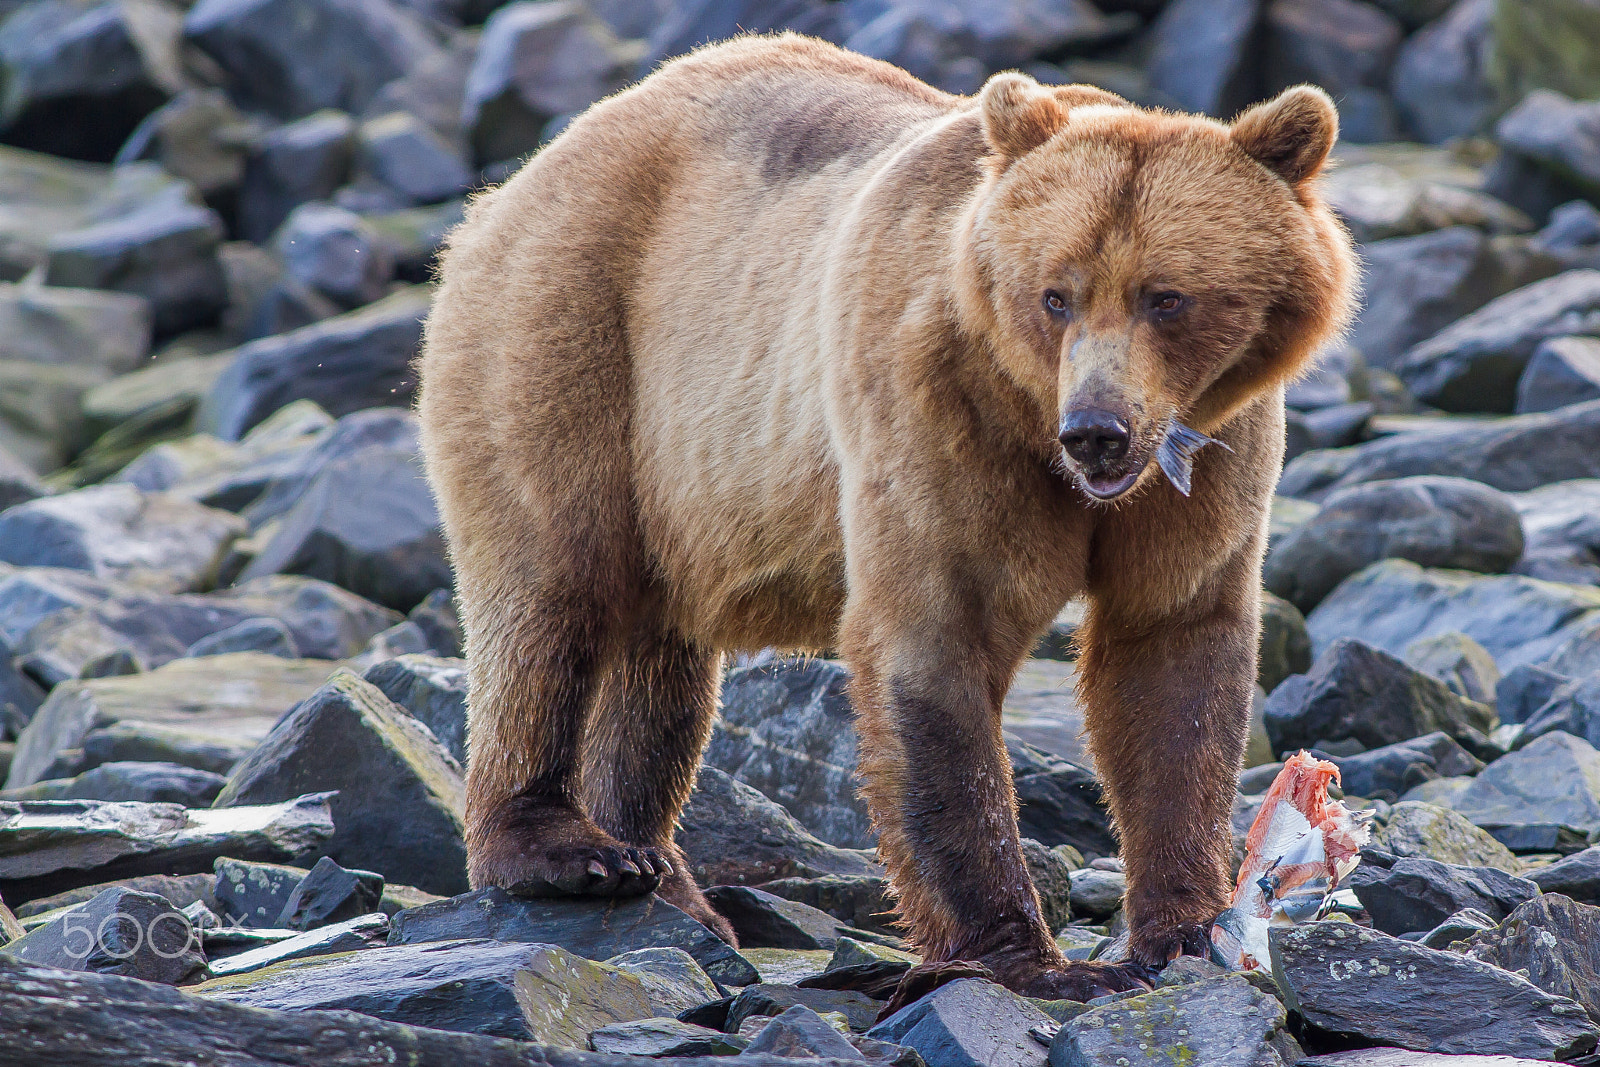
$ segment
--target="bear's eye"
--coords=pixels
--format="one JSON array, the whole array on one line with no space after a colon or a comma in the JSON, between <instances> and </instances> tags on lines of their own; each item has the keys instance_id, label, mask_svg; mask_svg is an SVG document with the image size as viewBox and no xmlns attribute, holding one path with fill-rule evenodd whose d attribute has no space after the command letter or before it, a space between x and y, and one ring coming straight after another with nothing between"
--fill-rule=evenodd
<instances>
[{"instance_id":1,"label":"bear's eye","mask_svg":"<svg viewBox=\"0 0 1600 1067\"><path fill-rule=\"evenodd\" d=\"M1187 306L1187 300L1182 294L1172 291L1162 291L1146 295L1145 304L1147 310L1158 319L1169 319L1175 316Z\"/></svg>"},{"instance_id":2,"label":"bear's eye","mask_svg":"<svg viewBox=\"0 0 1600 1067\"><path fill-rule=\"evenodd\" d=\"M1052 315L1058 317L1064 317L1068 314L1069 308L1066 298L1059 292L1055 290L1047 290L1044 295L1043 302L1045 308Z\"/></svg>"}]
</instances>

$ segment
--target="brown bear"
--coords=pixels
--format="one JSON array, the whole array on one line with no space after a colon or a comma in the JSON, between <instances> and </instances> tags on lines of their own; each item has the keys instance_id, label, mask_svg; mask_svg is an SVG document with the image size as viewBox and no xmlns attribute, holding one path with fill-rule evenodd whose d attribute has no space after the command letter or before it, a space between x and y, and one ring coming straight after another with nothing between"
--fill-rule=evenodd
<instances>
[{"instance_id":1,"label":"brown bear","mask_svg":"<svg viewBox=\"0 0 1600 1067\"><path fill-rule=\"evenodd\" d=\"M1229 891L1230 815L1255 674L1261 553L1284 437L1282 387L1347 320L1354 270L1349 239L1318 195L1316 177L1336 136L1336 113L1321 90L1296 87L1226 123L1140 108L1086 85L1047 88L1017 73L994 75L975 99L947 95L890 66L796 35L742 38L683 57L586 112L503 185L476 198L449 240L421 361L424 449L456 572L471 671L467 832L471 882L533 895L661 895L731 937L692 880L673 838L715 711L720 653L765 647L838 651L852 669L864 788L905 926L928 965L976 960L1019 993L1078 999L1138 984L1180 952L1198 952ZM1015 670L1063 603L1084 594L1090 604L1081 635L1081 699L1127 871L1130 962L1068 963L1045 925L1021 853L999 707Z\"/></svg>"}]
</instances>

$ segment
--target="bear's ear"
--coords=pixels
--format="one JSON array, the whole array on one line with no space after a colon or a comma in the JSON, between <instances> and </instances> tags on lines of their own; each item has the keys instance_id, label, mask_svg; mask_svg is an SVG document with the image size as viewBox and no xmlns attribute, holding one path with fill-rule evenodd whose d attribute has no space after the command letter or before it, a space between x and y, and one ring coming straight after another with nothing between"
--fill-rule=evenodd
<instances>
[{"instance_id":1,"label":"bear's ear","mask_svg":"<svg viewBox=\"0 0 1600 1067\"><path fill-rule=\"evenodd\" d=\"M1006 163L1012 162L1048 140L1065 123L1071 103L1026 75L1015 72L1004 72L991 76L979 94L980 114L984 136L992 151Z\"/></svg>"},{"instance_id":2,"label":"bear's ear","mask_svg":"<svg viewBox=\"0 0 1600 1067\"><path fill-rule=\"evenodd\" d=\"M1320 172L1337 137L1338 116L1332 101L1322 89L1307 84L1287 89L1271 100L1249 108L1234 121L1231 128L1231 139L1248 155L1294 186Z\"/></svg>"}]
</instances>

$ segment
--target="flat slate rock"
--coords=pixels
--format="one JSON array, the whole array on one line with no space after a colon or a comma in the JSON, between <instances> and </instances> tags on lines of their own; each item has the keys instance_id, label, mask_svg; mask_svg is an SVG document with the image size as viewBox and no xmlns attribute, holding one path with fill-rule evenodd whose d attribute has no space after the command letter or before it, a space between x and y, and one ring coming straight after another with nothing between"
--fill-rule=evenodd
<instances>
[{"instance_id":1,"label":"flat slate rock","mask_svg":"<svg viewBox=\"0 0 1600 1067\"><path fill-rule=\"evenodd\" d=\"M1314 750L1315 755L1339 766L1342 787L1347 795L1371 799L1382 799L1392 803L1402 794L1425 781L1435 778L1477 774L1485 765L1443 731L1435 731L1413 739L1379 747L1351 756L1338 756Z\"/></svg>"},{"instance_id":2,"label":"flat slate rock","mask_svg":"<svg viewBox=\"0 0 1600 1067\"><path fill-rule=\"evenodd\" d=\"M714 909L731 923L742 947L793 949L833 949L844 931L841 923L831 915L816 908L753 888L741 886L714 886L707 890L707 898Z\"/></svg>"},{"instance_id":3,"label":"flat slate rock","mask_svg":"<svg viewBox=\"0 0 1600 1067\"><path fill-rule=\"evenodd\" d=\"M590 1045L596 1052L650 1057L725 1056L736 1055L746 1047L748 1039L671 1018L654 1017L599 1027L589 1034Z\"/></svg>"},{"instance_id":4,"label":"flat slate rock","mask_svg":"<svg viewBox=\"0 0 1600 1067\"><path fill-rule=\"evenodd\" d=\"M346 867L381 872L387 879L445 895L467 889L463 826L465 799L460 767L427 730L367 682L343 670L285 715L259 747L236 768L214 806L221 808L273 801L315 790L338 791L329 802L337 829L325 852Z\"/></svg>"},{"instance_id":5,"label":"flat slate rock","mask_svg":"<svg viewBox=\"0 0 1600 1067\"><path fill-rule=\"evenodd\" d=\"M645 948L622 953L603 961L639 978L643 984L655 1015L659 1017L675 1017L681 1012L718 999L722 996L710 977L693 957L681 948Z\"/></svg>"},{"instance_id":6,"label":"flat slate rock","mask_svg":"<svg viewBox=\"0 0 1600 1067\"><path fill-rule=\"evenodd\" d=\"M406 654L376 664L364 672L363 677L428 728L462 765L466 766L466 703L468 680L465 660L422 654Z\"/></svg>"},{"instance_id":7,"label":"flat slate rock","mask_svg":"<svg viewBox=\"0 0 1600 1067\"><path fill-rule=\"evenodd\" d=\"M521 971L548 963L547 957L561 950L545 945L469 940L392 946L291 960L232 977L214 979L195 988L195 993L233 1003L280 1010L347 1009L391 1021L467 1033L546 1041L554 1034L548 1020L542 1032L530 1026L519 1004L516 989ZM617 983L628 986L628 1007L639 1017L650 1011L639 980L618 971ZM546 1014L571 1008L560 996L537 998L548 1003Z\"/></svg>"},{"instance_id":8,"label":"flat slate rock","mask_svg":"<svg viewBox=\"0 0 1600 1067\"><path fill-rule=\"evenodd\" d=\"M744 987L729 1005L724 1029L728 1032L739 1032L746 1020L761 1016L778 1016L796 1005L802 1005L818 1013L836 1012L844 1016L853 1032L865 1032L874 1025L883 1002L856 991L811 988L799 986L761 983Z\"/></svg>"},{"instance_id":9,"label":"flat slate rock","mask_svg":"<svg viewBox=\"0 0 1600 1067\"><path fill-rule=\"evenodd\" d=\"M643 983L633 974L601 962L589 960L553 946L540 946L517 971L514 980L514 993L530 1038L541 1044L580 1049L589 1048L588 1034L600 1027L650 1017L653 1012Z\"/></svg>"},{"instance_id":10,"label":"flat slate rock","mask_svg":"<svg viewBox=\"0 0 1600 1067\"><path fill-rule=\"evenodd\" d=\"M380 913L371 913L285 938L211 961L211 974L216 977L244 974L286 961L315 956L329 956L374 948L384 944L389 928L388 917Z\"/></svg>"},{"instance_id":11,"label":"flat slate rock","mask_svg":"<svg viewBox=\"0 0 1600 1067\"><path fill-rule=\"evenodd\" d=\"M1237 974L1178 985L1106 1004L1076 1016L1060 1028L1049 1049L1049 1067L1169 1067L1174 1064L1248 1064L1252 1067L1288 1067L1299 1060L1303 1052L1288 1031L1284 1005Z\"/></svg>"},{"instance_id":12,"label":"flat slate rock","mask_svg":"<svg viewBox=\"0 0 1600 1067\"><path fill-rule=\"evenodd\" d=\"M398 913L393 919L390 944L405 944L471 938L554 944L582 957L603 960L638 948L675 947L687 951L715 981L727 986L745 986L760 979L755 969L710 930L680 910L653 895L623 900L541 900L516 898L498 888L486 888Z\"/></svg>"},{"instance_id":13,"label":"flat slate rock","mask_svg":"<svg viewBox=\"0 0 1600 1067\"><path fill-rule=\"evenodd\" d=\"M1296 1067L1537 1067L1550 1061L1508 1056L1478 1055L1454 1055L1416 1052L1410 1050L1390 1048L1372 1048L1307 1057L1300 1060Z\"/></svg>"},{"instance_id":14,"label":"flat slate rock","mask_svg":"<svg viewBox=\"0 0 1600 1067\"><path fill-rule=\"evenodd\" d=\"M1047 1062L1047 1050L1030 1035L1030 1029L1042 1026L1054 1028L1054 1021L1023 998L994 983L978 979L962 979L943 986L868 1030L867 1037L913 1047L928 1064L943 1067L1040 1067Z\"/></svg>"},{"instance_id":15,"label":"flat slate rock","mask_svg":"<svg viewBox=\"0 0 1600 1067\"><path fill-rule=\"evenodd\" d=\"M252 1008L128 978L60 970L28 964L0 955L0 1048L18 1064L69 1063L77 1067L125 1067L137 1058L149 1063L211 1062L236 1067L280 1067L287 1063L340 1067L368 1067L376 1061L418 1067L638 1067L636 1058L573 1052L504 1039L447 1032L385 1021L352 1011L280 1011ZM792 1060L759 1055L740 1062L740 1067L792 1067ZM677 1067L727 1067L724 1059L690 1057L675 1061ZM837 1067L846 1061L817 1060L813 1067Z\"/></svg>"},{"instance_id":16,"label":"flat slate rock","mask_svg":"<svg viewBox=\"0 0 1600 1067\"><path fill-rule=\"evenodd\" d=\"M1550 995L1519 976L1477 960L1420 946L1345 922L1318 922L1270 932L1272 974L1285 994L1285 1006L1299 1013L1310 1033L1326 1039L1397 1046L1425 1052L1493 1054L1569 1060L1592 1050L1600 1033L1578 1003Z\"/></svg>"},{"instance_id":17,"label":"flat slate rock","mask_svg":"<svg viewBox=\"0 0 1600 1067\"><path fill-rule=\"evenodd\" d=\"M1527 872L1527 878L1538 885L1544 893L1558 893L1584 904L1600 904L1600 846L1592 846L1546 866Z\"/></svg>"},{"instance_id":18,"label":"flat slate rock","mask_svg":"<svg viewBox=\"0 0 1600 1067\"><path fill-rule=\"evenodd\" d=\"M311 794L280 803L219 810L182 808L176 805L86 801L0 802L0 897L18 903L81 886L144 874L185 874L209 872L218 856L237 856L269 861L292 861L320 853L335 831L326 794Z\"/></svg>"},{"instance_id":19,"label":"flat slate rock","mask_svg":"<svg viewBox=\"0 0 1600 1067\"><path fill-rule=\"evenodd\" d=\"M865 1062L865 1057L844 1037L816 1012L802 1004L796 1004L776 1016L751 1038L745 1052L750 1054L765 1053L806 1059L828 1057L847 1060L858 1058Z\"/></svg>"},{"instance_id":20,"label":"flat slate rock","mask_svg":"<svg viewBox=\"0 0 1600 1067\"><path fill-rule=\"evenodd\" d=\"M191 749L197 744L225 749L207 769L228 765L267 736L286 709L312 694L335 666L324 660L288 660L258 653L236 653L197 660L175 660L155 670L124 676L65 682L56 686L21 734L6 784L9 789L40 782L63 749L88 747L94 734L105 735L123 726L126 733L148 729L169 738L172 730L182 731ZM143 753L133 749L113 758L150 760L158 757L148 746Z\"/></svg>"}]
</instances>

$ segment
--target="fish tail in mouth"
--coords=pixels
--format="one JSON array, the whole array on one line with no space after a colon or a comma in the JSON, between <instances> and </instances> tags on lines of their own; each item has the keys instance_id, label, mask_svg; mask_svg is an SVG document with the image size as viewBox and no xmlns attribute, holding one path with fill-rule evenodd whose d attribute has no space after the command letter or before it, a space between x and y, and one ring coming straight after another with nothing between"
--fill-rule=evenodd
<instances>
[{"instance_id":1,"label":"fish tail in mouth","mask_svg":"<svg viewBox=\"0 0 1600 1067\"><path fill-rule=\"evenodd\" d=\"M1227 451L1233 451L1226 444L1172 419L1156 455L1158 465L1176 489L1186 497L1190 495L1194 456L1207 445L1215 444Z\"/></svg>"}]
</instances>

